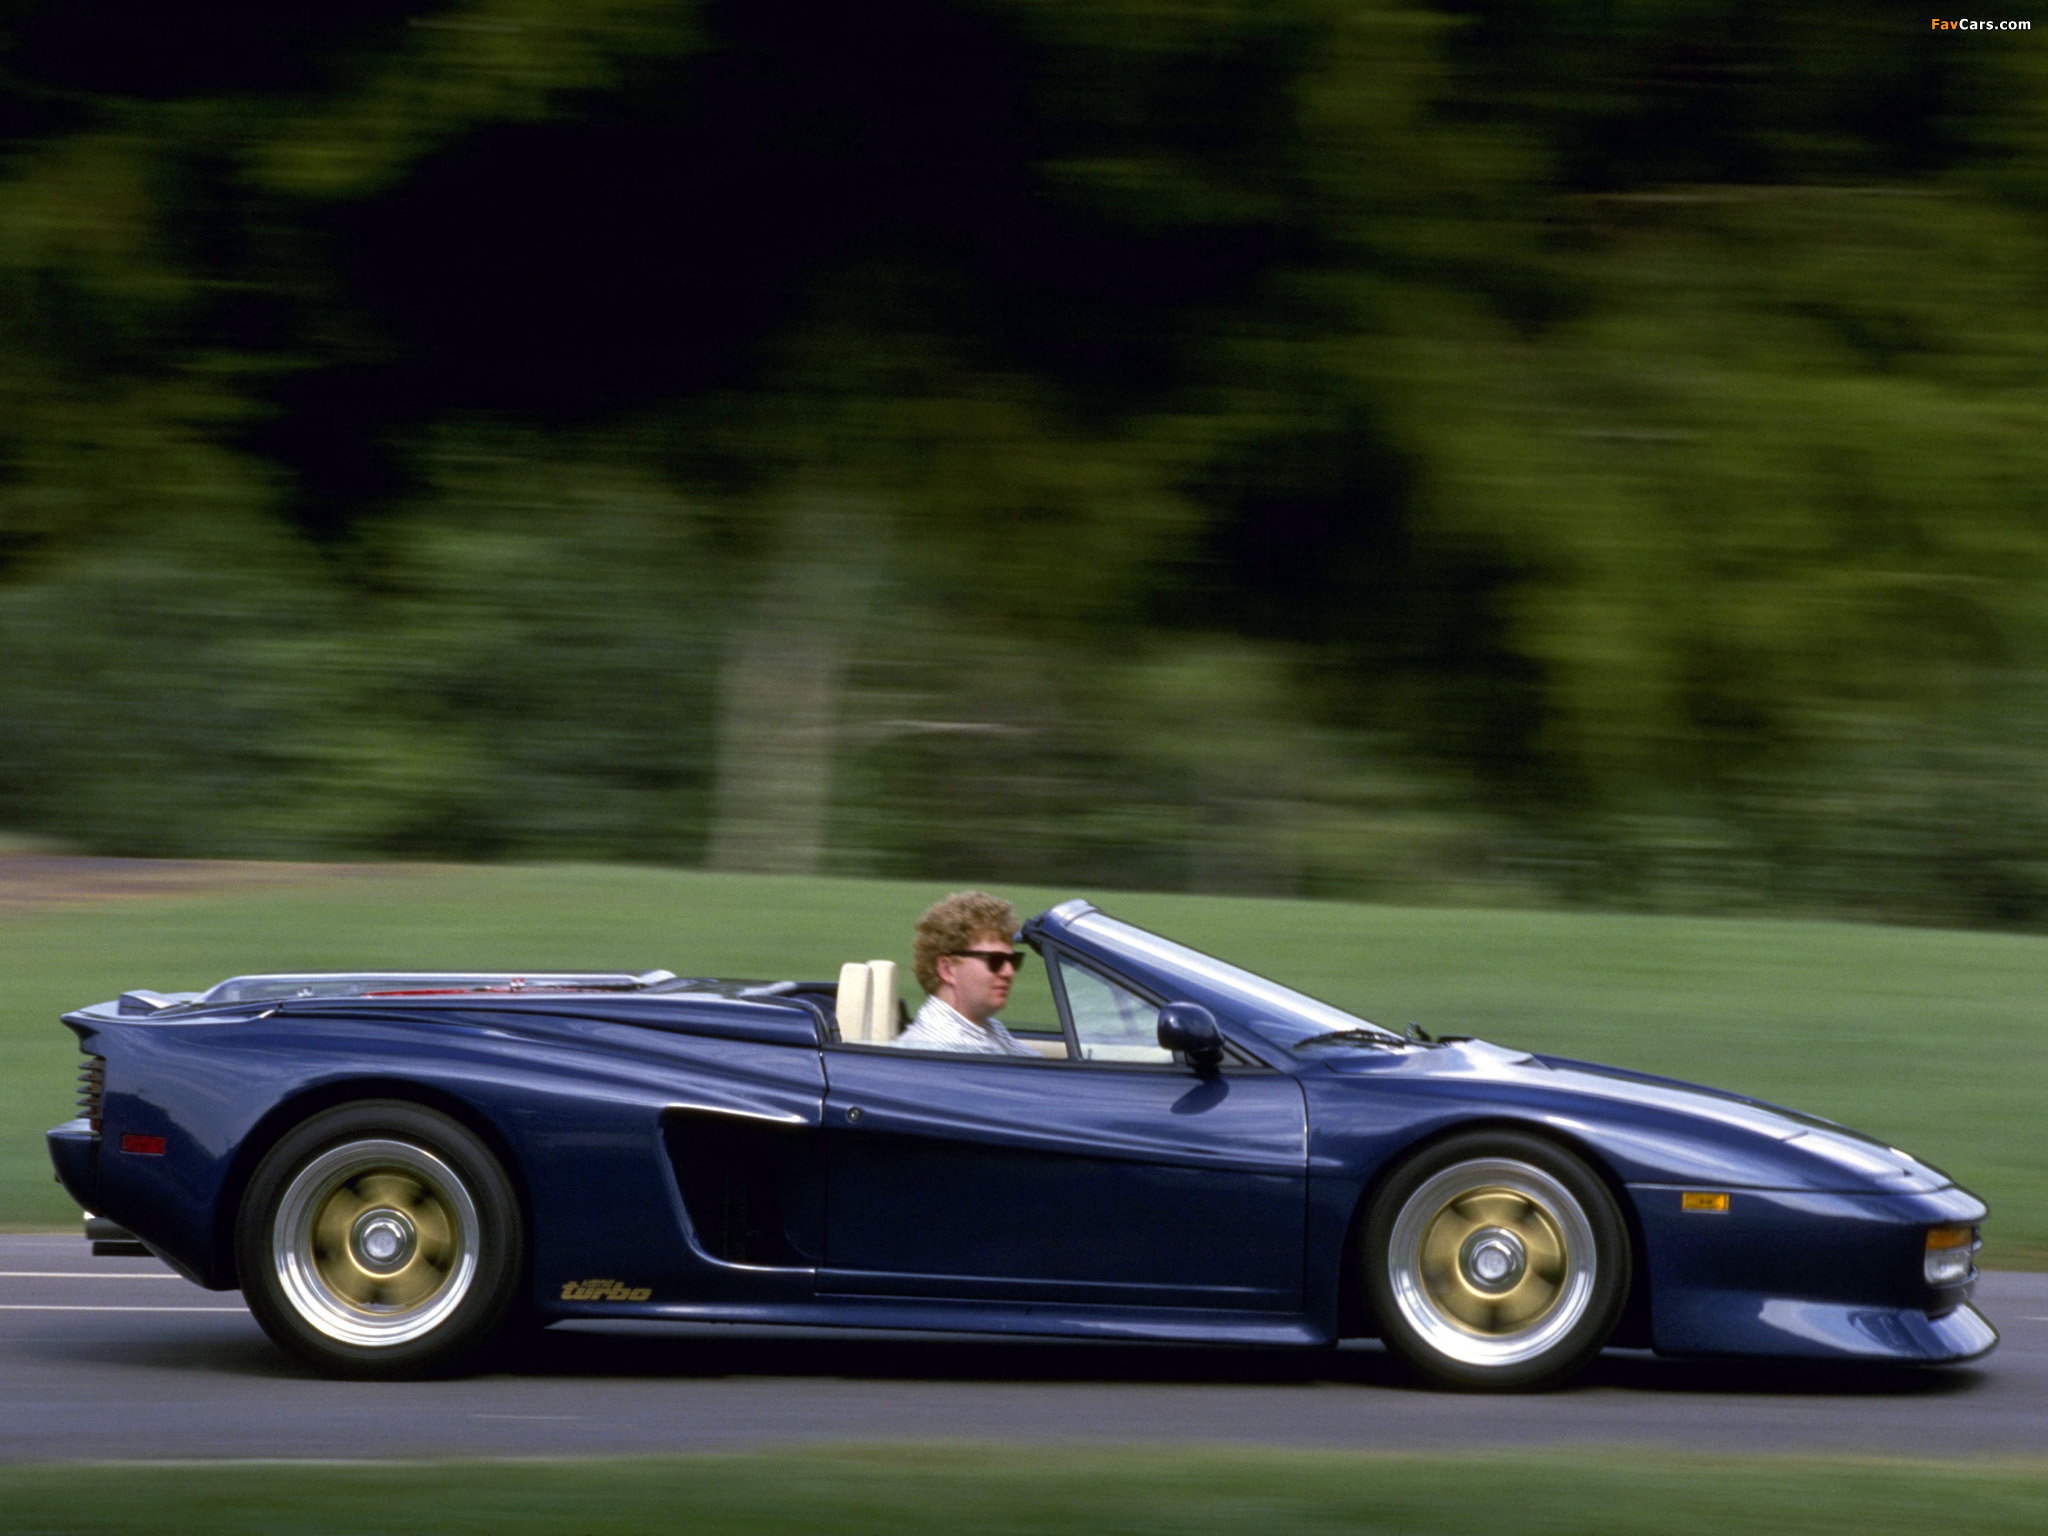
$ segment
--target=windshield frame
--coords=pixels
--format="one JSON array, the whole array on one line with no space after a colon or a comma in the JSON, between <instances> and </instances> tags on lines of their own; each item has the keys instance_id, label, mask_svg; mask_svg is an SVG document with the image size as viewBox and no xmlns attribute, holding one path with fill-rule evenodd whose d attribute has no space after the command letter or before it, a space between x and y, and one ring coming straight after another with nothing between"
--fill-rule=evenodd
<instances>
[{"instance_id":1,"label":"windshield frame","mask_svg":"<svg viewBox=\"0 0 2048 1536\"><path fill-rule=\"evenodd\" d=\"M1069 931L1167 975L1184 975L1225 1004L1241 1024L1266 1043L1290 1052L1303 1041L1337 1033L1362 1030L1385 1036L1389 1042L1401 1042L1400 1034L1268 977L1114 917L1096 908L1070 917Z\"/></svg>"}]
</instances>

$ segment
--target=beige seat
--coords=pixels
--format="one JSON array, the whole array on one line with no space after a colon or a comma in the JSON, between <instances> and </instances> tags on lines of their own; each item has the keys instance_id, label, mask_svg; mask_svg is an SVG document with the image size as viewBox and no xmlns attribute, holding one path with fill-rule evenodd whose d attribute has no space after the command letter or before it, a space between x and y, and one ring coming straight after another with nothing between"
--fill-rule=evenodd
<instances>
[{"instance_id":1,"label":"beige seat","mask_svg":"<svg viewBox=\"0 0 2048 1536\"><path fill-rule=\"evenodd\" d=\"M836 1002L840 1041L852 1043L886 1044L894 1040L900 1030L896 964L888 959L865 962L848 962L841 967Z\"/></svg>"}]
</instances>

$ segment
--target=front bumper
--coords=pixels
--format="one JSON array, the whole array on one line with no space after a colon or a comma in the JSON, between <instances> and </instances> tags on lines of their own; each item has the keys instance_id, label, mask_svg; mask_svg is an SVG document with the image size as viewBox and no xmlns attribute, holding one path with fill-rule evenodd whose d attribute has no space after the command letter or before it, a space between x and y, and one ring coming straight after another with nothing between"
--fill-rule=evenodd
<instances>
[{"instance_id":1,"label":"front bumper","mask_svg":"<svg viewBox=\"0 0 2048 1536\"><path fill-rule=\"evenodd\" d=\"M1922 1310L1873 1307L1739 1293L1709 1293L1678 1298L1659 1320L1655 1344L1659 1354L1773 1357L1926 1364L1955 1364L1987 1354L1998 1342L1998 1334L1974 1307L1964 1304L1935 1317Z\"/></svg>"},{"instance_id":2,"label":"front bumper","mask_svg":"<svg viewBox=\"0 0 2048 1536\"><path fill-rule=\"evenodd\" d=\"M1630 1191L1646 1240L1652 1345L1660 1355L1757 1356L1930 1364L1953 1363L1983 1355L1999 1342L1995 1330L1969 1303L1975 1281L1938 1289L1927 1286L1923 1272L1926 1231L1934 1225L1981 1222L1986 1209L1977 1198L1958 1188L1909 1193L1833 1193L1735 1189L1726 1214L1684 1210L1677 1189L1633 1185Z\"/></svg>"}]
</instances>

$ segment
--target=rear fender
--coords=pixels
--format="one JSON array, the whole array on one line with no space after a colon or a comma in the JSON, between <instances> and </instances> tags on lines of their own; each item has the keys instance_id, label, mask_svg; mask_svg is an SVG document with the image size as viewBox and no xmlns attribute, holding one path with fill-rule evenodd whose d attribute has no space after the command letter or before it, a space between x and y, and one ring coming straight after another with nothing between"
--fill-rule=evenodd
<instances>
[{"instance_id":1,"label":"rear fender","mask_svg":"<svg viewBox=\"0 0 2048 1536\"><path fill-rule=\"evenodd\" d=\"M432 1084L398 1077L380 1076L321 1081L275 1106L254 1125L235 1154L222 1181L215 1210L208 1273L217 1279L201 1281L217 1291L240 1288L234 1255L235 1235L241 1204L252 1176L270 1150L297 1126L332 1107L367 1100L395 1100L438 1111L468 1129L487 1145L510 1179L529 1232L534 1219L532 1197L521 1158L501 1126L474 1105Z\"/></svg>"}]
</instances>

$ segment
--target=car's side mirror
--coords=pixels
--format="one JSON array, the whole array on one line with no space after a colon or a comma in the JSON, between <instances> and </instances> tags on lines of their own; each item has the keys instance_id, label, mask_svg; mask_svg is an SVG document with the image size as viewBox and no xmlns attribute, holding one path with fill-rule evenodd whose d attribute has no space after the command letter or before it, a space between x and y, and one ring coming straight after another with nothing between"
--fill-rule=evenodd
<instances>
[{"instance_id":1,"label":"car's side mirror","mask_svg":"<svg viewBox=\"0 0 2048 1536\"><path fill-rule=\"evenodd\" d=\"M1222 1040L1215 1016L1204 1005L1191 1002L1172 1002L1161 1008L1158 1015L1157 1040L1161 1047L1181 1054L1189 1065L1199 1071L1211 1071L1220 1066L1223 1056Z\"/></svg>"}]
</instances>

